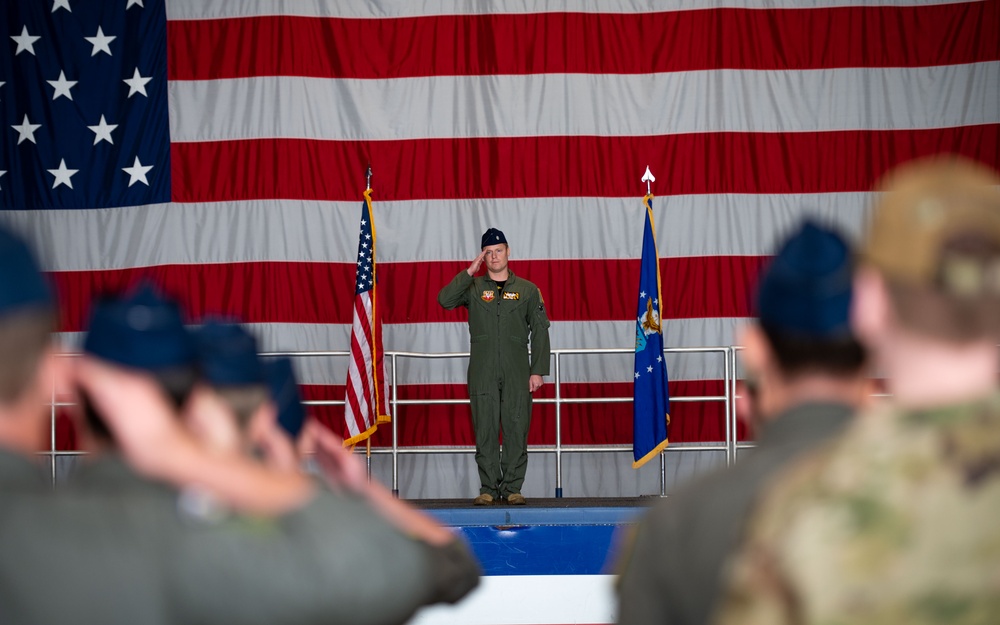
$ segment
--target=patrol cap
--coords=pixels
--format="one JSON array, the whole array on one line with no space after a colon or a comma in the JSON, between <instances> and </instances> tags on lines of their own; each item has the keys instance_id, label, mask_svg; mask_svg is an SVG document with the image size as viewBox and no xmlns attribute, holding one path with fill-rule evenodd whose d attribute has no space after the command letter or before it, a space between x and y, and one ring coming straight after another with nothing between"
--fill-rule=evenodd
<instances>
[{"instance_id":1,"label":"patrol cap","mask_svg":"<svg viewBox=\"0 0 1000 625\"><path fill-rule=\"evenodd\" d=\"M99 301L94 304L89 330L83 346L85 353L106 361L131 368L155 372L176 367L197 366L197 353L193 337L184 326L181 312L177 304L163 297L152 286L144 284L130 295L122 298Z\"/></svg>"},{"instance_id":2,"label":"patrol cap","mask_svg":"<svg viewBox=\"0 0 1000 625\"><path fill-rule=\"evenodd\" d=\"M4 228L0 227L0 294L0 315L4 315L28 308L54 308L54 301L50 287L41 273L35 256L25 241L17 235Z\"/></svg>"},{"instance_id":3,"label":"patrol cap","mask_svg":"<svg viewBox=\"0 0 1000 625\"><path fill-rule=\"evenodd\" d=\"M862 259L889 279L901 284L932 289L955 295L1000 294L1000 193L997 173L983 165L955 156L939 156L908 163L889 173L877 188L883 193L875 206L862 252ZM982 259L965 258L948 250L957 239L971 236L994 248L993 261L984 263Z\"/></svg>"},{"instance_id":4,"label":"patrol cap","mask_svg":"<svg viewBox=\"0 0 1000 625\"><path fill-rule=\"evenodd\" d=\"M197 347L202 379L211 385L219 387L259 385L265 382L263 369L257 351L257 340L239 324L210 320L193 333Z\"/></svg>"},{"instance_id":5,"label":"patrol cap","mask_svg":"<svg viewBox=\"0 0 1000 625\"><path fill-rule=\"evenodd\" d=\"M762 325L780 332L820 339L833 339L849 335L849 312L852 294L852 260L849 245L838 233L808 219L785 241L761 276L758 288L758 317Z\"/></svg>"},{"instance_id":6,"label":"patrol cap","mask_svg":"<svg viewBox=\"0 0 1000 625\"><path fill-rule=\"evenodd\" d=\"M498 229L490 227L482 236L481 243L481 249L492 245L507 244L507 241L503 232Z\"/></svg>"},{"instance_id":7,"label":"patrol cap","mask_svg":"<svg viewBox=\"0 0 1000 625\"><path fill-rule=\"evenodd\" d=\"M263 366L271 395L277 409L277 421L281 427L293 440L297 439L305 423L306 413L300 397L299 390L291 360L283 357L265 362Z\"/></svg>"}]
</instances>

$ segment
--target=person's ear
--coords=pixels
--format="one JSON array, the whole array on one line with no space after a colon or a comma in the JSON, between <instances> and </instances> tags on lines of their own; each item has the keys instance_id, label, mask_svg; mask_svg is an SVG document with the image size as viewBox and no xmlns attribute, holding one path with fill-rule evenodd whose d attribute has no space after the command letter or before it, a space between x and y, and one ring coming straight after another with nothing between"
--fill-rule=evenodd
<instances>
[{"instance_id":1,"label":"person's ear","mask_svg":"<svg viewBox=\"0 0 1000 625\"><path fill-rule=\"evenodd\" d=\"M773 353L765 335L758 323L752 323L741 328L738 334L738 342L744 348L740 353L740 357L746 370L755 377L770 369L773 361Z\"/></svg>"},{"instance_id":2,"label":"person's ear","mask_svg":"<svg viewBox=\"0 0 1000 625\"><path fill-rule=\"evenodd\" d=\"M859 341L868 346L875 344L879 337L883 336L889 327L892 314L891 303L886 284L881 275L871 268L860 268L856 273L854 279L850 318L852 329Z\"/></svg>"}]
</instances>

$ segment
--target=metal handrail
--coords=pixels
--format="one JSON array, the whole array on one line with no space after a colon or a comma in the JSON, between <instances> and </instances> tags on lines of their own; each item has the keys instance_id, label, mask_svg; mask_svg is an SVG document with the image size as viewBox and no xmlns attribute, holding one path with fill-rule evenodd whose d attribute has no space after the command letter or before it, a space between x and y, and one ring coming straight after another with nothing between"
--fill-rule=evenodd
<instances>
[{"instance_id":1,"label":"metal handrail","mask_svg":"<svg viewBox=\"0 0 1000 625\"><path fill-rule=\"evenodd\" d=\"M564 453L596 453L630 451L631 445L565 445L562 441L562 406L569 405L633 402L631 397L562 397L563 358L581 355L630 354L635 350L627 348L568 348L552 350L554 397L537 399L534 403L555 405L555 442L551 445L528 445L528 452L555 454L555 497L563 497L562 457ZM689 396L672 397L671 402L686 403L724 402L725 441L718 443L691 443L670 445L660 455L660 495L664 497L666 489L665 454L695 451L725 451L728 465L735 460L737 449L749 448L753 444L736 441L736 423L735 400L737 363L735 346L713 347L676 347L663 349L664 354L721 354L723 359L722 374L725 392L721 395ZM426 359L434 360L470 357L470 352L427 353L403 351L386 351L389 370L392 437L390 448L371 448L371 454L392 455L392 491L398 495L398 480L399 456L403 454L453 454L474 452L475 446L412 446L400 448L398 438L399 408L410 405L453 405L470 404L470 399L400 399L398 391L398 363L400 358ZM56 450L56 408L74 404L56 401L56 390L53 385L50 406L50 450L41 454L50 456L51 479L54 485L56 478L56 458L60 456L77 456L86 452ZM336 357L349 357L350 352L337 350L319 350L315 351L274 351L262 353L261 356L282 356L295 358ZM309 400L302 403L311 406L338 406L346 404L345 400Z\"/></svg>"}]
</instances>

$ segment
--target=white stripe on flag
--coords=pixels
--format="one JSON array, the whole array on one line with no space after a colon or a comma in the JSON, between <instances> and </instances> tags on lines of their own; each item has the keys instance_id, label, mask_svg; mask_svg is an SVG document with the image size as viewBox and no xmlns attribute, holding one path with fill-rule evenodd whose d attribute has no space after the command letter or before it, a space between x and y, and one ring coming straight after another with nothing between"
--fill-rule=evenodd
<instances>
[{"instance_id":1,"label":"white stripe on flag","mask_svg":"<svg viewBox=\"0 0 1000 625\"><path fill-rule=\"evenodd\" d=\"M961 65L907 68L852 68L794 71L707 70L654 74L548 74L419 77L384 80L336 79L273 76L209 81L174 81L170 82L171 136L174 143L285 137L336 140L388 140L469 137L562 136L635 136L714 132L799 132L849 130L886 130L955 127L1000 122L996 96L1000 89L1000 61Z\"/></svg>"}]
</instances>

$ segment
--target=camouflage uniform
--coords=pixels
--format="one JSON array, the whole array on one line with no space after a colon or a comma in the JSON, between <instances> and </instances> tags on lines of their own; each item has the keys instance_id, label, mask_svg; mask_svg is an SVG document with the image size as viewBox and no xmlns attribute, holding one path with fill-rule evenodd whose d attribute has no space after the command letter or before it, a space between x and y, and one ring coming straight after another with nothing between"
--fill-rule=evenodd
<instances>
[{"instance_id":1,"label":"camouflage uniform","mask_svg":"<svg viewBox=\"0 0 1000 625\"><path fill-rule=\"evenodd\" d=\"M841 440L797 465L777 481L753 520L742 553L730 564L730 591L718 614L718 624L814 623L832 625L843 623L968 624L994 622L1000 617L1000 392L986 399L934 409L902 410L885 406L860 416Z\"/></svg>"},{"instance_id":2,"label":"camouflage uniform","mask_svg":"<svg viewBox=\"0 0 1000 625\"><path fill-rule=\"evenodd\" d=\"M463 305L468 308L471 351L468 372L468 384L476 442L476 460L481 481L480 493L498 497L520 492L527 466L527 438L531 412L530 375L548 375L550 358L549 323L541 293L536 285L510 272L502 291L489 276L472 277L464 269L438 293L438 304L449 310ZM502 429L504 436L504 452L502 462L499 451L499 434ZM530 361L528 352L529 334L531 346Z\"/></svg>"},{"instance_id":3,"label":"camouflage uniform","mask_svg":"<svg viewBox=\"0 0 1000 625\"><path fill-rule=\"evenodd\" d=\"M747 516L756 497L767 481L796 458L841 433L853 412L851 406L831 403L808 402L792 408L765 424L756 448L742 454L738 463L690 483L653 507L637 525L620 563L621 574L617 583L619 625L703 624L708 619L720 593L720 578L727 555L739 546Z\"/></svg>"}]
</instances>

